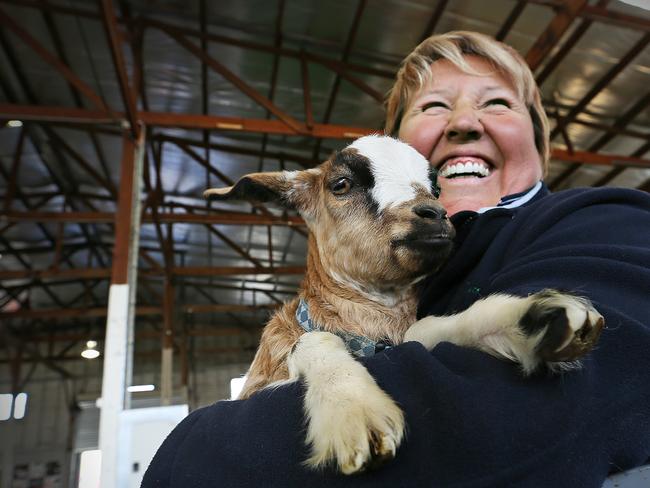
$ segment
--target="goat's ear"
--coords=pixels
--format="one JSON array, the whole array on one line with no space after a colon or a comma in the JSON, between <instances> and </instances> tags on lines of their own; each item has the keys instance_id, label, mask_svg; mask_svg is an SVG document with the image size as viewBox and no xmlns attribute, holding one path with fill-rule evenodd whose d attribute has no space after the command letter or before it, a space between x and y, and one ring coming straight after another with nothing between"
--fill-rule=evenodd
<instances>
[{"instance_id":1,"label":"goat's ear","mask_svg":"<svg viewBox=\"0 0 650 488\"><path fill-rule=\"evenodd\" d=\"M244 200L259 203L274 202L286 208L294 208L300 211L308 210L307 195L311 193L308 189L313 189L315 170L308 171L289 171L258 173L252 173L241 178L235 185L230 187L209 189L204 192L204 197L213 200Z\"/></svg>"}]
</instances>

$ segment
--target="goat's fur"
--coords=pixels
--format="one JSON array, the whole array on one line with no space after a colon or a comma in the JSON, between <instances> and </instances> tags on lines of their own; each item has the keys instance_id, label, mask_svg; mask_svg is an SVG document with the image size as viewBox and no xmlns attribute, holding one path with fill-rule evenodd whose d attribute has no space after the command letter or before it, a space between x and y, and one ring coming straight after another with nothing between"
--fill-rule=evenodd
<instances>
[{"instance_id":1,"label":"goat's fur","mask_svg":"<svg viewBox=\"0 0 650 488\"><path fill-rule=\"evenodd\" d=\"M415 323L416 296L413 284L440 267L451 252L454 230L431 190L428 162L410 146L388 137L369 136L359 139L316 168L304 171L260 173L244 176L234 187L206 190L206 196L215 199L242 199L260 202L273 201L299 211L310 230L306 274L297 298L285 304L271 319L264 330L240 398L245 399L258 390L278 382L300 378L306 383L305 408L308 424L307 440L313 449L307 464L314 467L334 462L343 473L354 473L394 456L403 436L405 422L400 408L377 385L366 369L347 352L344 342L331 332L345 331L377 341L385 339L397 345L405 340L417 340L430 349L443 340L519 362L525 374L545 363L555 368L579 357L595 343L604 321L587 300L550 290L524 297L496 294L478 302L463 313L446 317L427 317ZM305 333L294 316L300 298L308 304L311 319L324 331Z\"/></svg>"}]
</instances>

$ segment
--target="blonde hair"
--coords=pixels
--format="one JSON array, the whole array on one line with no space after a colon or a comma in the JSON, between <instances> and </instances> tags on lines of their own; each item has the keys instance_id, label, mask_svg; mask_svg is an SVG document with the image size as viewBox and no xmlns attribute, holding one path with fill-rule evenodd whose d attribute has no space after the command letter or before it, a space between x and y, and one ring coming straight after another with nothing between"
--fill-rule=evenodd
<instances>
[{"instance_id":1,"label":"blonde hair","mask_svg":"<svg viewBox=\"0 0 650 488\"><path fill-rule=\"evenodd\" d=\"M409 105L416 94L431 78L430 65L437 60L444 59L452 63L461 70L470 74L481 75L465 59L465 55L476 55L486 60L511 81L519 97L528 108L532 121L536 148L541 158L543 173L547 172L550 149L548 119L542 105L538 87L526 62L515 49L484 34L467 31L453 31L444 34L431 36L418 45L403 61L397 74L395 83L387 95L385 104L386 110L385 133L396 136L405 110Z\"/></svg>"}]
</instances>

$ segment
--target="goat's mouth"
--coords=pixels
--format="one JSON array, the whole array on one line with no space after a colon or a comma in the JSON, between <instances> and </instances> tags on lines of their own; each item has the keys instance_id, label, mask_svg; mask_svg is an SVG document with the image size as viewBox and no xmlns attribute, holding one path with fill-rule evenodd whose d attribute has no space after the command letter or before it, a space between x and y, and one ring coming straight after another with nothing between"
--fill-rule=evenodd
<instances>
[{"instance_id":1,"label":"goat's mouth","mask_svg":"<svg viewBox=\"0 0 650 488\"><path fill-rule=\"evenodd\" d=\"M443 231L433 234L410 234L402 238L393 240L392 244L396 247L406 247L414 249L428 249L439 248L443 249L451 246L453 242L454 232L453 231Z\"/></svg>"}]
</instances>

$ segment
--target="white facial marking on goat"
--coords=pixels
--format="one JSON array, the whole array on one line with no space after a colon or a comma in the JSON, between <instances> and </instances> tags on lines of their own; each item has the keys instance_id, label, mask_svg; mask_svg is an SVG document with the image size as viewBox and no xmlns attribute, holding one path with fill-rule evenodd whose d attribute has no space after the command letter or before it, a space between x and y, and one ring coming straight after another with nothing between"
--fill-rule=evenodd
<instances>
[{"instance_id":1,"label":"white facial marking on goat","mask_svg":"<svg viewBox=\"0 0 650 488\"><path fill-rule=\"evenodd\" d=\"M375 183L372 193L373 198L377 202L379 211L395 206L415 198L415 190L412 184L419 184L431 192L431 182L429 178L429 162L411 146L391 137L374 135L370 135L358 139L348 147L354 148L362 155L369 159Z\"/></svg>"}]
</instances>

